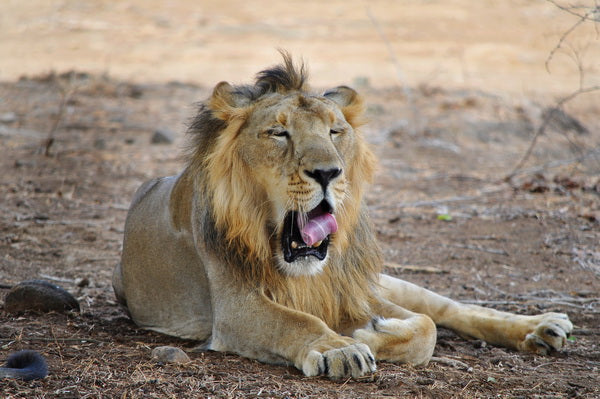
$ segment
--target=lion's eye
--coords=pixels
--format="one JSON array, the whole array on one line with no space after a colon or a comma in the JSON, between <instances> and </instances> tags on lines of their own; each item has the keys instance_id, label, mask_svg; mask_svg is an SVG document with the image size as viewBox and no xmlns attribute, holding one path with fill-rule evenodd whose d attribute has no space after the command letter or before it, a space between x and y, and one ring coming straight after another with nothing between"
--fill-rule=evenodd
<instances>
[{"instance_id":1,"label":"lion's eye","mask_svg":"<svg viewBox=\"0 0 600 399\"><path fill-rule=\"evenodd\" d=\"M342 130L332 129L330 129L330 135L334 136L338 135L342 133Z\"/></svg>"},{"instance_id":2,"label":"lion's eye","mask_svg":"<svg viewBox=\"0 0 600 399\"><path fill-rule=\"evenodd\" d=\"M272 137L283 138L288 138L289 136L289 132L285 130L271 130L267 133Z\"/></svg>"}]
</instances>

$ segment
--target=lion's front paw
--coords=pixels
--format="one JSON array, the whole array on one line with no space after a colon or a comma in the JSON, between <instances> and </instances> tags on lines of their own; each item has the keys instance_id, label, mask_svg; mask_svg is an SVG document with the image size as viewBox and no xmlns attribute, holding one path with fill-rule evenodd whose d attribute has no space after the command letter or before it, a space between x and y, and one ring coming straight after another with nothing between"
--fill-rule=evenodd
<instances>
[{"instance_id":1,"label":"lion's front paw","mask_svg":"<svg viewBox=\"0 0 600 399\"><path fill-rule=\"evenodd\" d=\"M367 345L360 343L356 343L341 348L331 349L321 353L315 350L310 351L303 364L302 369L305 375L310 376L325 375L332 379L339 379L347 377L358 378L375 372L376 368L375 359Z\"/></svg>"},{"instance_id":2,"label":"lion's front paw","mask_svg":"<svg viewBox=\"0 0 600 399\"><path fill-rule=\"evenodd\" d=\"M366 343L379 360L406 363L414 365L425 365L429 362L434 350L436 339L436 326L428 316L422 315L415 315L405 320L395 319L373 318L366 327L355 331L353 337L360 342Z\"/></svg>"},{"instance_id":3,"label":"lion's front paw","mask_svg":"<svg viewBox=\"0 0 600 399\"><path fill-rule=\"evenodd\" d=\"M548 313L537 316L533 316L536 318L533 331L527 334L524 339L519 345L519 349L540 354L545 355L555 350L558 350L565 346L568 338L573 328L573 326L566 314L558 313Z\"/></svg>"}]
</instances>

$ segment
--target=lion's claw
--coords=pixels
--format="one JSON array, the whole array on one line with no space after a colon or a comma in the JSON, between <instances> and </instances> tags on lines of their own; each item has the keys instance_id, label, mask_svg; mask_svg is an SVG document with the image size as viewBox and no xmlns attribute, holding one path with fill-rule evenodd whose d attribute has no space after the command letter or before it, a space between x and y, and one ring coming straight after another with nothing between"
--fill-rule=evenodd
<instances>
[{"instance_id":1,"label":"lion's claw","mask_svg":"<svg viewBox=\"0 0 600 399\"><path fill-rule=\"evenodd\" d=\"M309 353L304 363L303 368L304 374L308 376L325 375L332 379L339 379L347 377L358 378L372 373L376 371L376 367L375 360L367 345L360 343L356 343L340 348L327 350L323 354L313 350Z\"/></svg>"},{"instance_id":2,"label":"lion's claw","mask_svg":"<svg viewBox=\"0 0 600 399\"><path fill-rule=\"evenodd\" d=\"M559 313L547 313L538 316L532 332L528 333L525 337L524 341L520 344L521 349L539 354L545 355L560 349L565 346L568 338L573 328L573 326L567 315Z\"/></svg>"}]
</instances>

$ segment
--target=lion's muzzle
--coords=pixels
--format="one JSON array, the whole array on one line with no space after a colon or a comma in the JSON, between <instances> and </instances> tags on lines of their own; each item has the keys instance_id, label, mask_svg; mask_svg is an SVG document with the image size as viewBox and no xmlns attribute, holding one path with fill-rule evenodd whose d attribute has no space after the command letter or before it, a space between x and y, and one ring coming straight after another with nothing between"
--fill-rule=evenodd
<instances>
[{"instance_id":1,"label":"lion's muzzle","mask_svg":"<svg viewBox=\"0 0 600 399\"><path fill-rule=\"evenodd\" d=\"M286 215L282 234L282 248L285 261L289 263L293 262L299 257L315 256L318 260L324 260L326 257L331 235L336 232L338 228L336 218L331 212L331 207L325 199L314 209L307 213L292 211Z\"/></svg>"}]
</instances>

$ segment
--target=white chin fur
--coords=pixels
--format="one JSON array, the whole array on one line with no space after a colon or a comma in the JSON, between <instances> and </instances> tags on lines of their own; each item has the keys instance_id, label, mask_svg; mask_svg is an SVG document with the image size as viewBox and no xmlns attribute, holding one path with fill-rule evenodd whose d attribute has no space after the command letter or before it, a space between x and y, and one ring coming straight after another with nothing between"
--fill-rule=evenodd
<instances>
[{"instance_id":1,"label":"white chin fur","mask_svg":"<svg viewBox=\"0 0 600 399\"><path fill-rule=\"evenodd\" d=\"M322 261L313 256L303 257L298 257L294 262L290 263L286 262L283 258L283 256L279 256L278 265L281 271L288 276L293 277L308 276L315 275L321 272L324 268L328 259L328 256Z\"/></svg>"}]
</instances>

